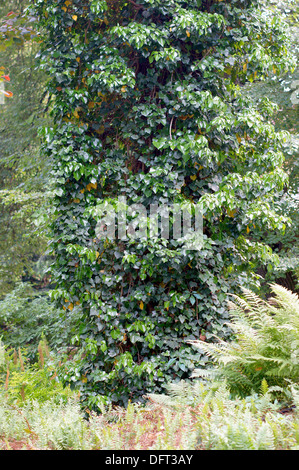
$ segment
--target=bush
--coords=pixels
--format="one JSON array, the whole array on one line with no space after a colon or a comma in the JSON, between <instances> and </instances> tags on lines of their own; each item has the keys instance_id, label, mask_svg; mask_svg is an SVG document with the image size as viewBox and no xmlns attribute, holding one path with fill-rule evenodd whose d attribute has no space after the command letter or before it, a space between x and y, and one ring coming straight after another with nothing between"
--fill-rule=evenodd
<instances>
[{"instance_id":1,"label":"bush","mask_svg":"<svg viewBox=\"0 0 299 470\"><path fill-rule=\"evenodd\" d=\"M244 289L244 298L235 296L235 303L230 302L232 320L229 325L234 333L236 339L232 342L226 342L218 338L216 343L209 343L201 341L192 342L196 347L212 358L215 364L215 368L211 370L198 370L194 372L194 376L209 377L220 380L226 380L229 388L235 396L248 396L252 391L259 392L264 379L271 389L288 399L288 387L292 382L299 384L299 301L298 296L279 285L271 285L272 293L276 294L266 302L253 293Z\"/></svg>"}]
</instances>

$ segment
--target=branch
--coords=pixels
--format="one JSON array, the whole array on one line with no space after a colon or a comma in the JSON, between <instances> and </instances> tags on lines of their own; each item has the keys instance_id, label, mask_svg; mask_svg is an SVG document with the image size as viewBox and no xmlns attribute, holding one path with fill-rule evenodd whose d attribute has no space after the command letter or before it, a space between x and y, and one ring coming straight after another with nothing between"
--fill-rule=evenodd
<instances>
[{"instance_id":1,"label":"branch","mask_svg":"<svg viewBox=\"0 0 299 470\"><path fill-rule=\"evenodd\" d=\"M133 6L139 10L139 9L143 9L146 8L142 5L136 3L132 0L128 0L128 2L132 4Z\"/></svg>"}]
</instances>

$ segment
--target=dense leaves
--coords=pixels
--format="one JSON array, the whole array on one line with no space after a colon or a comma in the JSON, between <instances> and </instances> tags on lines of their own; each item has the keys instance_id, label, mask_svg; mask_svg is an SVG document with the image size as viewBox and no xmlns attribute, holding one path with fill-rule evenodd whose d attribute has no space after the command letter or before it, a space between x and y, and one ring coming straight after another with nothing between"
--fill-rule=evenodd
<instances>
[{"instance_id":1,"label":"dense leaves","mask_svg":"<svg viewBox=\"0 0 299 470\"><path fill-rule=\"evenodd\" d=\"M9 3L5 6L6 12L5 16L1 16L0 23L0 40L1 42L0 51L3 51L7 48L15 43L21 44L23 45L26 41L36 39L37 37L37 32L33 29L32 23L34 23L35 19L32 15L27 15L24 9L24 1L18 0L11 5ZM10 6L14 11L8 11Z\"/></svg>"},{"instance_id":2,"label":"dense leaves","mask_svg":"<svg viewBox=\"0 0 299 470\"><path fill-rule=\"evenodd\" d=\"M298 132L298 112L299 102L298 98L299 86L299 71L298 66L295 71L279 77L273 75L263 82L250 83L242 90L258 102L262 96L266 96L278 105L278 109L271 120L278 130L287 129L290 133L290 137L284 145L285 162L283 167L289 176L289 185L281 196L275 201L276 210L292 219L292 223L283 234L275 231L256 234L270 245L279 256L279 263L275 265L269 265L259 270L266 281L263 287L266 291L268 283L278 282L293 291L299 288L298 284L299 262L298 227L299 220L298 215L299 202L298 195L298 183L299 179L298 166L299 145ZM286 21L290 24L292 37L292 49L297 56L298 65L299 50L298 43L299 33L298 22L299 8L298 3L293 0L289 0L282 2L278 0L272 0L269 4L278 4L280 17L285 17Z\"/></svg>"},{"instance_id":3,"label":"dense leaves","mask_svg":"<svg viewBox=\"0 0 299 470\"><path fill-rule=\"evenodd\" d=\"M194 353L187 341L201 337L208 340L213 333L225 338L231 333L225 325L228 315L224 302L228 293L237 290L239 285L258 283L251 274L260 263L274 262L270 247L251 237L252 230L284 230L289 220L276 212L273 202L287 184L287 176L282 167L284 159L282 147L287 136L285 132L276 132L269 118L277 108L264 98L257 106L239 92L245 83L295 68L295 61L288 48L290 44L286 26L271 11L258 9L258 2L241 0L228 2L143 0L139 1L37 0L35 10L48 37L42 51L42 63L49 73L49 90L54 100L53 115L54 127L44 131L44 152L53 162L53 175L56 179L55 216L52 247L56 257L53 276L57 286L52 298L67 311L79 310L81 316L75 341L79 346L78 361L66 369L64 380L81 389L81 398L92 407L103 401L126 403L128 399L138 400L147 390L161 390L162 382L184 378L199 364L204 365L207 359ZM159 205L200 206L204 218L201 250L187 249L186 240L173 238L174 220L170 217L170 239L161 238L161 229L147 238L123 238L120 226L116 240L97 238L96 227L101 202L109 203L120 213L126 206L119 196L125 198L128 209L134 204ZM138 210L131 210L127 223L137 222Z\"/></svg>"},{"instance_id":4,"label":"dense leaves","mask_svg":"<svg viewBox=\"0 0 299 470\"><path fill-rule=\"evenodd\" d=\"M32 361L37 359L38 344L42 338L46 338L48 344L53 351L65 351L70 344L70 340L72 335L72 327L75 326L75 319L70 315L66 316L63 310L57 310L50 301L47 291L42 292L36 291L28 282L18 284L15 289L4 297L0 302L0 318L1 338L7 347L17 349L22 348L27 350L27 357Z\"/></svg>"}]
</instances>

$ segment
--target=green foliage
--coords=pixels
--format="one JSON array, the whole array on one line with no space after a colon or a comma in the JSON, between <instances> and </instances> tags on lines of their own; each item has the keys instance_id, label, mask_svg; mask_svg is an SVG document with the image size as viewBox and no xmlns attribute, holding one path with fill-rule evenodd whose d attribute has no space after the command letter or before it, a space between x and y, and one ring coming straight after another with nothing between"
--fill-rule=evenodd
<instances>
[{"instance_id":1,"label":"green foliage","mask_svg":"<svg viewBox=\"0 0 299 470\"><path fill-rule=\"evenodd\" d=\"M265 98L257 105L240 93L240 88L246 83L295 68L287 27L271 10L258 8L258 1L235 0L218 2L142 0L137 3L129 1L36 0L35 11L47 36L41 55L41 63L49 75L49 91L53 98L53 127L44 131L44 155L52 161L55 181L54 219L51 249L56 259L52 274L58 288L53 292L53 299L68 312L78 310L80 317L74 342L79 348L77 356L65 370L63 380L81 390L81 399L92 408L103 402L127 403L129 399L139 400L148 391L161 390L162 382L186 378L197 364L205 366L206 358L195 354L187 340L197 340L202 333L209 339L213 333L227 339L231 331L226 325L228 313L224 303L228 292L236 292L240 285L259 285L252 272L261 264L275 263L271 247L251 237L255 228L261 232L285 229L289 219L275 211L274 199L280 197L287 182L287 175L282 169L284 158L282 151L287 134L275 131L275 127L269 120L276 108ZM159 228L157 236L146 239L97 239L98 206L105 201L120 211L119 195L126 197L127 205L140 204L147 208L154 204L200 205L204 218L203 242L201 250L189 250L183 240L173 238L173 220L170 216L170 240L163 239Z\"/></svg>"},{"instance_id":2,"label":"green foliage","mask_svg":"<svg viewBox=\"0 0 299 470\"><path fill-rule=\"evenodd\" d=\"M69 387L64 388L57 378L55 366L55 360L52 358L46 342L42 340L39 345L38 350L39 362L32 364L29 363L26 355L26 350L6 349L1 343L0 347L1 349L0 378L0 385L5 392L8 403L15 404L21 406L31 400L35 400L41 403L50 400L58 402L62 401L66 402L67 399L73 397L74 393L70 391Z\"/></svg>"},{"instance_id":3,"label":"green foliage","mask_svg":"<svg viewBox=\"0 0 299 470\"><path fill-rule=\"evenodd\" d=\"M75 399L69 399L66 404L64 401L50 400L43 402L35 400L28 401L25 405L21 407L13 406L5 400L5 396L1 396L0 419L0 432L6 441L5 449L10 449L8 442L9 438L15 440L19 439L23 441L25 450L27 443L29 449L42 450L82 450L90 447L90 443L87 424L83 417L79 406Z\"/></svg>"},{"instance_id":4,"label":"green foliage","mask_svg":"<svg viewBox=\"0 0 299 470\"><path fill-rule=\"evenodd\" d=\"M12 290L21 276L35 278L39 280L34 271L34 267L46 248L46 237L43 229L45 210L50 195L51 187L47 173L47 161L42 159L39 153L40 140L38 134L38 130L40 126L46 125L46 117L47 97L44 89L45 75L37 66L35 57L40 47L37 43L40 39L34 29L34 17L25 13L24 8L29 5L29 0L9 0L0 4L0 16L5 20L7 28L1 21L0 44L0 64L4 69L3 74L10 74L10 83L5 86L13 92L13 99L5 99L4 103L0 105L0 212L1 221L0 240L0 297Z\"/></svg>"},{"instance_id":5,"label":"green foliage","mask_svg":"<svg viewBox=\"0 0 299 470\"><path fill-rule=\"evenodd\" d=\"M46 338L50 348L56 351L64 348L70 345L70 341L73 334L72 330L75 326L76 320L69 314L67 318L63 310L58 310L50 301L48 292L40 293L32 288L28 283L20 283L13 291L5 296L0 302L0 335L5 345L13 349L26 348L28 357L31 361L37 358L37 351L38 345L42 338Z\"/></svg>"},{"instance_id":6,"label":"green foliage","mask_svg":"<svg viewBox=\"0 0 299 470\"><path fill-rule=\"evenodd\" d=\"M29 400L22 406L11 405L1 393L0 414L0 446L4 449L11 449L11 439L15 445L17 439L25 449L46 450L145 450L270 450L298 450L299 440L299 422L297 409L287 415L279 414L278 405L272 403L271 396L267 393L262 396L253 395L241 400L232 400L224 383L216 390L202 383L188 384L182 382L173 386L168 395L152 395L144 408L132 403L125 409L108 407L99 415L91 413L87 422L77 401L73 398L64 403L51 400L43 402ZM293 401L298 405L298 391L293 389Z\"/></svg>"},{"instance_id":7,"label":"green foliage","mask_svg":"<svg viewBox=\"0 0 299 470\"><path fill-rule=\"evenodd\" d=\"M279 285L272 285L271 289L275 296L266 302L250 291L244 290L244 298L236 297L235 303L229 303L232 310L232 319L230 326L235 336L235 342L226 342L218 338L219 342L211 343L200 341L192 343L215 361L215 369L209 370L198 370L194 372L194 376L210 377L216 380L226 380L229 388L234 395L244 396L248 395L253 391L257 393L265 386L288 399L288 387L290 382L297 384L299 380L299 301L298 296Z\"/></svg>"},{"instance_id":8,"label":"green foliage","mask_svg":"<svg viewBox=\"0 0 299 470\"><path fill-rule=\"evenodd\" d=\"M264 379L258 394L247 395L244 399L232 398L230 390L225 381L218 383L204 383L196 380L192 383L183 381L167 385L167 395L148 395L145 405L129 403L126 408L101 405L101 414L88 413L88 421L79 405L78 394L62 387L56 377L56 362L43 339L38 346L39 362L32 366L26 361L26 351L6 350L2 344L0 350L0 447L10 449L10 441L20 442L23 447L38 450L67 450L141 450L145 449L158 450L172 449L197 450L296 450L299 445L299 422L298 415L299 393L296 387L290 387L290 400L293 406L286 417L281 412L281 403L273 399L273 394Z\"/></svg>"},{"instance_id":9,"label":"green foliage","mask_svg":"<svg viewBox=\"0 0 299 470\"><path fill-rule=\"evenodd\" d=\"M229 387L223 381L218 387L201 383L190 384L183 383L168 385L168 395L150 395L151 401L168 408L175 409L177 413L183 412L192 402L192 407L196 410L197 426L197 442L196 449L215 450L281 450L298 449L298 411L292 416L282 416L279 412L279 403L273 403L273 398L268 391L262 394L250 395L243 399L238 398L232 399ZM299 396L297 390L292 388L292 400L297 406Z\"/></svg>"},{"instance_id":10,"label":"green foliage","mask_svg":"<svg viewBox=\"0 0 299 470\"><path fill-rule=\"evenodd\" d=\"M279 213L286 215L291 218L292 223L283 234L278 231L258 233L257 237L262 238L273 250L279 257L279 262L275 265L264 266L258 271L265 278L264 287L265 291L269 283L278 283L294 291L299 289L298 281L299 267L299 247L298 243L299 211L298 189L299 177L298 165L299 161L299 140L298 113L299 103L298 99L299 83L299 72L298 65L299 49L298 45L299 33L298 21L299 15L299 6L297 0L273 0L267 3L270 9L277 5L280 17L284 17L286 21L290 24L292 37L292 49L297 57L297 66L296 70L279 77L273 74L264 82L254 82L243 88L243 93L248 94L257 102L265 96L278 105L278 109L272 118L277 130L288 130L290 134L284 145L285 162L284 167L289 176L289 186L275 203L276 209Z\"/></svg>"},{"instance_id":11,"label":"green foliage","mask_svg":"<svg viewBox=\"0 0 299 470\"><path fill-rule=\"evenodd\" d=\"M24 45L26 41L37 41L39 40L37 32L33 30L32 24L34 17L27 15L24 10L28 3L26 0L15 0L12 2L9 0L2 6L1 4L0 31L0 51L2 52L17 42L18 45Z\"/></svg>"}]
</instances>

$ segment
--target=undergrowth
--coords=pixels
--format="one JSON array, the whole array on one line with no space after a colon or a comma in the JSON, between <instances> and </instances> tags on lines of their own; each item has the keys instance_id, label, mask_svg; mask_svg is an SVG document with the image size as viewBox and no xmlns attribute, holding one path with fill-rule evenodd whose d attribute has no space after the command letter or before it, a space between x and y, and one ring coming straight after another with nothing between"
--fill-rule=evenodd
<instances>
[{"instance_id":1,"label":"undergrowth","mask_svg":"<svg viewBox=\"0 0 299 470\"><path fill-rule=\"evenodd\" d=\"M25 349L10 349L0 345L0 449L55 449L84 450L91 449L110 450L299 450L299 398L297 354L297 344L299 321L298 298L280 287L272 286L277 297L265 303L248 291L243 299L237 297L231 326L236 335L235 341L229 344L223 342L211 344L202 341L198 344L216 360L214 369L190 380L166 385L166 394L151 394L145 397L145 404L129 403L127 408L101 405L97 413L83 408L78 391L62 387L57 370L59 359L50 351L44 337L39 344L37 354L38 359L34 364L28 360ZM243 381L235 381L236 373L235 364L251 388L243 389Z\"/></svg>"},{"instance_id":2,"label":"undergrowth","mask_svg":"<svg viewBox=\"0 0 299 470\"><path fill-rule=\"evenodd\" d=\"M2 392L0 410L0 441L2 449L13 449L16 441L21 442L24 449L49 450L86 450L90 449L107 450L273 450L299 450L299 415L297 407L284 414L280 411L278 403L274 403L269 393L249 396L245 399L231 399L228 389L224 383L216 390L202 383L188 384L183 382L168 388L168 395L150 395L145 406L130 403L127 408L106 408L99 414L90 411L88 419L75 397L64 401L58 402L52 398L42 403L36 400L29 400L20 407L8 402ZM299 393L293 388L293 399L295 404L299 405ZM189 404L192 395L193 399L193 405Z\"/></svg>"},{"instance_id":3,"label":"undergrowth","mask_svg":"<svg viewBox=\"0 0 299 470\"><path fill-rule=\"evenodd\" d=\"M235 340L228 342L214 335L214 343L209 343L199 340L191 343L214 361L214 366L210 370L198 369L194 371L193 376L215 381L221 381L225 379L232 394L237 397L250 395L253 391L258 393L265 378L272 391L276 393L280 400L290 401L289 383L299 383L299 300L298 295L279 285L270 285L273 295L267 302L250 291L244 288L242 297L234 296L234 302L230 302L231 320L228 324L235 336Z\"/></svg>"}]
</instances>

